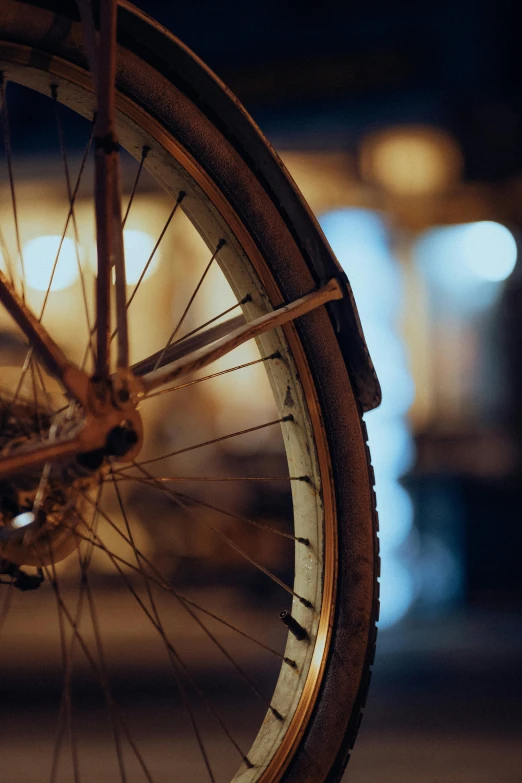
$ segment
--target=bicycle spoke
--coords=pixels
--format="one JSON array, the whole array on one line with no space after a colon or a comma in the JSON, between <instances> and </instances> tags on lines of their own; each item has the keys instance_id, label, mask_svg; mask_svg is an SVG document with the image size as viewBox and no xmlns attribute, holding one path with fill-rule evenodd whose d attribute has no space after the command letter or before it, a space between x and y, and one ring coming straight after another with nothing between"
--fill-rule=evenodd
<instances>
[{"instance_id":1,"label":"bicycle spoke","mask_svg":"<svg viewBox=\"0 0 522 783\"><path fill-rule=\"evenodd\" d=\"M148 610L111 554L107 552L119 574L149 620L156 629L170 652L210 711L246 765L251 767L252 765L232 735L221 717L212 704L206 697L187 667L185 663L168 638L161 622L150 587L148 575L143 571L140 554L135 545L130 527L119 490L115 485L120 510L124 519L128 537L132 545L139 571L144 580L151 605L152 612ZM269 700L264 697L248 676L223 646L196 615L187 603L178 597L179 603L192 618L205 634L229 661L254 693L261 699L277 718L281 717L271 705Z\"/></svg>"},{"instance_id":2,"label":"bicycle spoke","mask_svg":"<svg viewBox=\"0 0 522 783\"><path fill-rule=\"evenodd\" d=\"M178 666L183 670L198 692L200 691L179 654L168 639L160 619L156 604L153 597L150 583L143 569L141 560L130 527L120 491L113 480L113 484L128 537L132 547L138 568L143 578L153 614L148 611L141 600L128 581L118 565L113 561L114 566L120 574L130 592L138 602L147 617L158 632L166 647L178 690L181 695L202 755L208 774L213 782L214 777L206 749L187 695L178 671ZM240 754L242 759L246 758L224 726L225 731Z\"/></svg>"},{"instance_id":3,"label":"bicycle spoke","mask_svg":"<svg viewBox=\"0 0 522 783\"><path fill-rule=\"evenodd\" d=\"M67 667L64 666L64 680L54 744L50 778L48 783L55 783L58 772L58 768L64 736L67 732L68 728L72 722L68 718L71 687L73 667L73 659L76 636L73 632L70 642L67 646L66 652L68 663ZM73 766L75 777L75 783L80 776L79 769L79 760L75 742L71 736L71 729L69 728L69 733ZM84 589L83 584L80 584L80 592L77 603L74 618L76 625L80 627L83 605L83 593Z\"/></svg>"},{"instance_id":4,"label":"bicycle spoke","mask_svg":"<svg viewBox=\"0 0 522 783\"><path fill-rule=\"evenodd\" d=\"M242 678L255 693L277 717L280 717L272 707L269 699L266 699L241 667L237 663L224 647L197 616L190 607L182 601L179 603L204 632L207 636L229 661ZM124 516L127 533L132 544L138 565L141 563L132 536L127 517L124 511L121 495L116 483L114 481L114 486L122 514ZM228 730L210 704L213 713L225 732L240 754L244 762L251 766L249 761L230 734ZM145 574L144 577L147 584L147 588L151 602L154 607L150 590L150 586L147 581ZM159 617L157 619L159 623Z\"/></svg>"},{"instance_id":5,"label":"bicycle spoke","mask_svg":"<svg viewBox=\"0 0 522 783\"><path fill-rule=\"evenodd\" d=\"M166 645L176 684L186 710L211 782L215 783L215 779L209 762L208 755L189 700L178 672L178 667L181 663L179 656L171 644L167 639L158 617L155 619L149 612L128 580L117 562L118 560L125 562L111 553L99 539L101 547L106 553L129 590L142 609L145 615L156 629L162 638ZM141 566L140 553L134 548L138 566L132 568L146 578ZM155 606L152 597L151 593L149 593L153 606ZM131 566L127 562L126 566Z\"/></svg>"},{"instance_id":6,"label":"bicycle spoke","mask_svg":"<svg viewBox=\"0 0 522 783\"><path fill-rule=\"evenodd\" d=\"M237 663L223 646L196 615L194 613L189 606L181 602L183 607L214 644L222 653L232 665L254 693L261 699L274 715L277 719L282 720L282 716L272 706L269 699L266 699L241 667ZM248 766L252 766L249 761L232 738L230 734L213 708L211 707L213 713L225 732L240 754L243 760ZM117 489L119 498L119 491Z\"/></svg>"},{"instance_id":7,"label":"bicycle spoke","mask_svg":"<svg viewBox=\"0 0 522 783\"><path fill-rule=\"evenodd\" d=\"M154 574L148 572L145 577L153 584L175 597L180 601L189 605L246 639L292 666L295 667L295 662L288 658L260 640L244 631L177 590L168 584L140 551L136 550L140 560L154 570ZM109 549L102 541L98 535L94 537L80 533L75 527L76 535L83 541L102 551L110 558L133 572L141 575L145 574L144 570ZM91 532L90 527L79 514L78 520Z\"/></svg>"},{"instance_id":8,"label":"bicycle spoke","mask_svg":"<svg viewBox=\"0 0 522 783\"><path fill-rule=\"evenodd\" d=\"M124 228L132 205L135 196L145 160L151 148L145 145L142 149L142 153L136 176L133 185L123 220L122 223L122 229Z\"/></svg>"},{"instance_id":9,"label":"bicycle spoke","mask_svg":"<svg viewBox=\"0 0 522 783\"><path fill-rule=\"evenodd\" d=\"M21 299L4 274L0 270L0 300L9 314L24 333L31 344L24 363L22 374L12 404L16 402L22 384L23 378L29 367L33 352L33 348L38 357L54 377L60 380L72 397L77 396L78 388L76 383L81 378L86 377L82 371L78 370L72 365L41 323Z\"/></svg>"},{"instance_id":10,"label":"bicycle spoke","mask_svg":"<svg viewBox=\"0 0 522 783\"><path fill-rule=\"evenodd\" d=\"M166 352L169 348L182 325L190 309L192 304L204 281L214 261L225 244L225 242L222 238L218 243L195 288L182 314L170 336L165 346L159 355L153 369L154 370L161 366L163 360Z\"/></svg>"},{"instance_id":11,"label":"bicycle spoke","mask_svg":"<svg viewBox=\"0 0 522 783\"><path fill-rule=\"evenodd\" d=\"M2 101L3 129L4 144L7 162L9 183L11 198L11 203L13 214L17 251L21 267L21 299L25 302L25 288L26 282L25 267L22 250L19 226L17 203L14 180L11 140L9 117L8 108L6 97L6 83L4 74L0 71L0 90Z\"/></svg>"},{"instance_id":12,"label":"bicycle spoke","mask_svg":"<svg viewBox=\"0 0 522 783\"><path fill-rule=\"evenodd\" d=\"M135 463L139 467L147 465L188 452L195 450L245 434L257 431L284 422L292 420L292 416L290 415L252 427L203 442L153 458ZM129 466L121 470L127 470L134 466Z\"/></svg>"},{"instance_id":13,"label":"bicycle spoke","mask_svg":"<svg viewBox=\"0 0 522 783\"><path fill-rule=\"evenodd\" d=\"M40 413L38 399L38 392L36 379L35 364L34 357L31 357L30 371L31 377L31 385L34 407L34 414L37 433L40 434L41 430Z\"/></svg>"},{"instance_id":14,"label":"bicycle spoke","mask_svg":"<svg viewBox=\"0 0 522 783\"><path fill-rule=\"evenodd\" d=\"M7 245L2 231L0 227L0 253L5 263L6 268L8 277L11 284L14 288L15 282L14 273L13 269L13 265L8 247Z\"/></svg>"},{"instance_id":15,"label":"bicycle spoke","mask_svg":"<svg viewBox=\"0 0 522 783\"><path fill-rule=\"evenodd\" d=\"M38 318L40 323L44 315L51 286L58 260L73 212L73 209L84 171L92 141L92 129L86 146L83 155L73 191L69 208L53 265L51 276L45 297ZM25 358L19 381L12 399L13 404L17 401L29 364L34 349L32 345L28 350Z\"/></svg>"},{"instance_id":16,"label":"bicycle spoke","mask_svg":"<svg viewBox=\"0 0 522 783\"><path fill-rule=\"evenodd\" d=\"M79 629L78 623L72 616L65 603L58 585L52 574L52 567L46 566L42 558L42 570L50 583L64 617L67 621L84 654L103 693L110 717L115 739L122 783L126 783L127 779L120 763L123 758L121 754L121 742L119 738L120 730L124 734L137 760L149 783L154 783L151 775L136 744L133 739L118 707L111 694L95 606L88 574L88 564L84 559L81 571L81 576L88 602L98 659L98 664ZM101 513L98 503L93 501L89 498L97 513ZM73 507L72 511L77 513L77 509Z\"/></svg>"},{"instance_id":17,"label":"bicycle spoke","mask_svg":"<svg viewBox=\"0 0 522 783\"><path fill-rule=\"evenodd\" d=\"M171 666L175 679L177 687L188 715L205 766L210 779L211 783L215 783L215 779L201 732L197 724L194 711L192 707L178 670L178 666L191 678L174 647L168 640L161 625L158 618L154 618L145 606L117 563L111 558L113 564L125 583L131 593L142 609L145 615L156 629L164 641Z\"/></svg>"},{"instance_id":18,"label":"bicycle spoke","mask_svg":"<svg viewBox=\"0 0 522 783\"><path fill-rule=\"evenodd\" d=\"M150 393L144 396L144 400L148 400L158 396L182 389L211 379L225 375L232 372L264 362L270 360L268 359L280 358L280 353L274 353L272 355L255 360L218 372L177 385L176 386Z\"/></svg>"},{"instance_id":19,"label":"bicycle spoke","mask_svg":"<svg viewBox=\"0 0 522 783\"><path fill-rule=\"evenodd\" d=\"M147 479L143 480L135 476L124 474L116 480L122 482L133 480L139 480L143 483L148 484L178 483L189 482L196 482L200 483L213 482L269 482L278 481L287 482L296 481L309 482L309 476L287 477L283 476L260 477L228 476L224 477L196 476L151 476Z\"/></svg>"},{"instance_id":20,"label":"bicycle spoke","mask_svg":"<svg viewBox=\"0 0 522 783\"><path fill-rule=\"evenodd\" d=\"M124 761L120 732L120 728L115 713L113 697L110 689L105 656L94 599L90 583L87 569L83 567L81 570L82 574L82 581L85 585L85 591L92 625L99 664L100 682L105 698L110 719L120 775L121 779L121 783L126 783L127 777Z\"/></svg>"},{"instance_id":21,"label":"bicycle spoke","mask_svg":"<svg viewBox=\"0 0 522 783\"><path fill-rule=\"evenodd\" d=\"M57 609L64 682L62 690L62 696L60 714L63 706L63 713L66 726L66 731L69 737L73 765L74 783L80 783L78 751L73 723L72 712L71 679L71 668L72 664L69 646L67 642L63 614L60 604L57 599ZM55 743L51 770L50 783L55 783L58 772L60 755L63 733L60 732L60 743ZM56 585L56 597L59 590L55 563L51 563L51 571L53 580Z\"/></svg>"},{"instance_id":22,"label":"bicycle spoke","mask_svg":"<svg viewBox=\"0 0 522 783\"><path fill-rule=\"evenodd\" d=\"M251 297L248 293L243 299L220 313L176 340L172 343L175 345L183 341L199 332L208 326L222 318L226 315L250 301L251 301Z\"/></svg>"},{"instance_id":23,"label":"bicycle spoke","mask_svg":"<svg viewBox=\"0 0 522 783\"><path fill-rule=\"evenodd\" d=\"M54 260L49 282L45 293L44 298L38 319L40 321L43 319L56 269L66 235L70 224L73 219L75 203L84 172L92 142L93 136L93 130L91 130L82 158L76 180L75 185L69 200L69 206L63 230L60 239L56 255Z\"/></svg>"},{"instance_id":24,"label":"bicycle spoke","mask_svg":"<svg viewBox=\"0 0 522 783\"><path fill-rule=\"evenodd\" d=\"M176 457L180 454L184 454L189 451L193 451L196 449L201 449L205 446L209 446L215 443L220 443L231 438L235 438L240 435L245 435L250 432L254 432L265 429L267 427L271 427L275 424L279 424L284 421L292 421L292 416L283 416L283 418L272 421L268 421L264 424L259 424L255 427L250 427L244 430L239 430L228 435L222 435L218 438L213 438L213 440L207 440L201 443L197 443L193 446L187 446L186 448L175 451L171 451L167 454L163 454L159 457L155 457L135 463L140 467L144 465L150 465L155 462L172 457ZM129 470L134 465L129 465L117 472L121 474L125 470Z\"/></svg>"},{"instance_id":25,"label":"bicycle spoke","mask_svg":"<svg viewBox=\"0 0 522 783\"><path fill-rule=\"evenodd\" d=\"M148 258L131 294L126 303L126 310L128 310L138 291L149 267L153 260L170 224L185 196L185 192L181 191L172 209ZM116 327L110 336L111 343L118 333L118 327Z\"/></svg>"},{"instance_id":26,"label":"bicycle spoke","mask_svg":"<svg viewBox=\"0 0 522 783\"><path fill-rule=\"evenodd\" d=\"M248 518L212 504L184 493L177 492L177 495L184 501L212 510L249 525L263 530L270 533L302 544L308 547L309 541L307 538L297 537L293 535L261 523L255 521ZM138 481L140 477L136 477Z\"/></svg>"},{"instance_id":27,"label":"bicycle spoke","mask_svg":"<svg viewBox=\"0 0 522 783\"><path fill-rule=\"evenodd\" d=\"M164 492L176 502L179 507L185 510L205 527L210 530L219 538L225 542L231 548L239 554L254 567L261 572L287 592L297 598L302 603L307 606L311 605L306 599L300 596L274 574L250 556L229 537L202 518L195 515L193 510L182 501L178 493L170 489L160 482L155 482L154 477L143 468L139 468L146 478L143 483L155 487L160 491ZM140 481L139 477L134 477L134 480Z\"/></svg>"},{"instance_id":28,"label":"bicycle spoke","mask_svg":"<svg viewBox=\"0 0 522 783\"><path fill-rule=\"evenodd\" d=\"M109 686L107 671L95 607L86 566L89 560L80 558L81 578L81 587L87 598L95 640L98 659L97 665L79 629L80 611L80 604L77 605L76 618L73 619L61 594L55 565L50 555L51 566L47 566L41 557L41 567L51 585L57 604L64 673L64 685L60 709L64 715L68 734L73 745L72 750L76 783L78 779L79 772L76 743L73 735L71 695L70 691L71 677L71 656L75 639L77 639L92 669L104 695L113 732L122 783L127 783L119 734L121 719L117 720L116 709ZM57 775L63 731L59 727L55 743L50 782L54 783ZM64 627L64 620L68 622L73 632L70 648L67 644ZM101 496L101 489L98 494L97 503ZM35 545L35 551L39 552L39 547ZM80 593L79 603L82 596Z\"/></svg>"},{"instance_id":29,"label":"bicycle spoke","mask_svg":"<svg viewBox=\"0 0 522 783\"><path fill-rule=\"evenodd\" d=\"M50 392L48 391L46 383L42 373L42 369L39 363L35 362L34 364L37 377L42 391L46 398L47 402L47 413L55 412L53 406Z\"/></svg>"},{"instance_id":30,"label":"bicycle spoke","mask_svg":"<svg viewBox=\"0 0 522 783\"><path fill-rule=\"evenodd\" d=\"M66 727L66 704L67 694L70 690L71 684L73 662L77 636L73 632L67 651L69 666L64 675L64 684L60 706L58 722L53 753L50 783L54 783L57 772L59 756ZM84 606L85 590L85 582L81 577L74 618L75 624L79 629ZM94 548L94 543L85 538L88 546L83 556L78 548L77 553L80 570L89 566ZM71 752L74 768L79 770L79 763L75 749L71 745ZM96 533L98 517L96 510L93 515L93 519L89 529ZM104 484L102 482L98 489L96 504L100 503ZM76 505L71 509L76 513Z\"/></svg>"},{"instance_id":31,"label":"bicycle spoke","mask_svg":"<svg viewBox=\"0 0 522 783\"><path fill-rule=\"evenodd\" d=\"M91 338L91 332L92 328L88 305L85 279L80 257L79 246L80 248L79 236L74 207L73 195L71 187L69 168L63 128L57 99L58 95L58 89L56 85L51 85L51 91L56 125L57 129L68 198L72 221L76 260L80 281L84 311L89 338L89 344L91 353L94 361L94 350Z\"/></svg>"},{"instance_id":32,"label":"bicycle spoke","mask_svg":"<svg viewBox=\"0 0 522 783\"><path fill-rule=\"evenodd\" d=\"M172 220L185 196L185 192L180 192L176 201L170 213L151 252L131 294L126 304L126 308L129 308L137 293L149 267L159 247ZM111 340L116 335L117 331L116 329L111 336Z\"/></svg>"},{"instance_id":33,"label":"bicycle spoke","mask_svg":"<svg viewBox=\"0 0 522 783\"><path fill-rule=\"evenodd\" d=\"M58 594L58 600L61 608L67 621L71 627L94 674L98 682L102 688L105 698L110 698L104 690L102 685L103 679L98 666L75 621L64 603L62 598ZM116 703L112 702L112 706L114 713L117 717L118 723L134 753L147 779L148 783L154 783L154 782L137 746L132 738L120 712L118 711ZM54 590L49 568L43 564L42 569Z\"/></svg>"}]
</instances>

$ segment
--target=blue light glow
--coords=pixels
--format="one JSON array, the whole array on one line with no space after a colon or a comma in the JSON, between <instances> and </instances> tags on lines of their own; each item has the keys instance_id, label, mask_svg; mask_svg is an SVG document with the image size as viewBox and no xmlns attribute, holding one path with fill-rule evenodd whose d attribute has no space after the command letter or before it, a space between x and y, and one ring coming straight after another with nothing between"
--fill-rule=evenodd
<instances>
[{"instance_id":1,"label":"blue light glow","mask_svg":"<svg viewBox=\"0 0 522 783\"><path fill-rule=\"evenodd\" d=\"M381 384L384 399L381 407L365 416L376 479L377 500L381 523L380 532L382 559L381 584L381 627L391 626L403 617L414 598L413 577L397 555L397 549L407 538L412 528L413 510L409 496L397 480L412 464L414 456L413 441L404 417L414 398L414 385L408 370L405 350L397 330L397 322L402 302L403 287L400 268L390 252L388 232L382 219L377 213L361 209L345 209L329 213L322 218L321 225L350 281L370 352Z\"/></svg>"},{"instance_id":2,"label":"blue light glow","mask_svg":"<svg viewBox=\"0 0 522 783\"><path fill-rule=\"evenodd\" d=\"M402 416L408 411L414 399L415 391L413 381L407 369L407 360L403 344L387 323L378 321L368 317L363 320L365 337L374 364L377 369L382 391L382 403L378 410L378 416Z\"/></svg>"},{"instance_id":3,"label":"blue light glow","mask_svg":"<svg viewBox=\"0 0 522 783\"><path fill-rule=\"evenodd\" d=\"M396 480L408 470L412 465L414 457L414 449L411 435L403 420L395 417L385 417L372 410L365 418L372 450L372 462L377 480L389 478Z\"/></svg>"},{"instance_id":4,"label":"blue light glow","mask_svg":"<svg viewBox=\"0 0 522 783\"><path fill-rule=\"evenodd\" d=\"M32 523L35 519L33 511L26 511L19 514L13 518L12 523L13 528L21 528L26 526Z\"/></svg>"},{"instance_id":5,"label":"blue light glow","mask_svg":"<svg viewBox=\"0 0 522 783\"><path fill-rule=\"evenodd\" d=\"M345 209L328 213L321 218L320 223L341 265L348 275L353 290L361 320L365 326L375 321L387 323L395 316L400 306L402 297L401 277L395 261L390 254L388 244L388 233L382 219L377 213L362 209Z\"/></svg>"},{"instance_id":6,"label":"blue light glow","mask_svg":"<svg viewBox=\"0 0 522 783\"><path fill-rule=\"evenodd\" d=\"M479 222L434 228L424 233L417 243L415 249L415 255L426 278L435 291L439 292L445 308L455 307L464 312L473 312L483 310L491 306L498 296L499 284L509 276L515 267L517 258L517 247L515 239L509 230L501 224L490 221Z\"/></svg>"},{"instance_id":7,"label":"blue light glow","mask_svg":"<svg viewBox=\"0 0 522 783\"><path fill-rule=\"evenodd\" d=\"M517 248L515 239L509 230L503 225L490 221L482 221L463 226L459 248L462 254L462 259L467 268L479 278L487 281L498 282L507 278L514 269L517 258Z\"/></svg>"},{"instance_id":8,"label":"blue light glow","mask_svg":"<svg viewBox=\"0 0 522 783\"><path fill-rule=\"evenodd\" d=\"M377 481L378 487L377 500L380 528L380 547L382 556L386 557L387 553L401 546L409 535L411 530L413 519L413 504L407 491L395 481L384 478Z\"/></svg>"},{"instance_id":9,"label":"blue light glow","mask_svg":"<svg viewBox=\"0 0 522 783\"><path fill-rule=\"evenodd\" d=\"M380 629L392 626L402 618L412 603L414 592L413 578L408 569L393 555L386 553L381 562L381 571L380 614L379 625Z\"/></svg>"}]
</instances>

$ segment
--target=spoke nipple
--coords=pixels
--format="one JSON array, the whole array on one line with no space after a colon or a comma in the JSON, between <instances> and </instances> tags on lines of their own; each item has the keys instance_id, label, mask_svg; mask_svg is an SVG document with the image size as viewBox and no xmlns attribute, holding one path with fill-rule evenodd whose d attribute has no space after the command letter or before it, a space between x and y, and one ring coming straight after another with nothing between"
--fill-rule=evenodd
<instances>
[{"instance_id":1,"label":"spoke nipple","mask_svg":"<svg viewBox=\"0 0 522 783\"><path fill-rule=\"evenodd\" d=\"M297 537L297 541L302 544L306 546L310 546L310 542L308 538L301 537Z\"/></svg>"},{"instance_id":2,"label":"spoke nipple","mask_svg":"<svg viewBox=\"0 0 522 783\"><path fill-rule=\"evenodd\" d=\"M297 665L295 661L287 657L284 657L283 659L285 663L294 669L297 669Z\"/></svg>"},{"instance_id":3,"label":"spoke nipple","mask_svg":"<svg viewBox=\"0 0 522 783\"><path fill-rule=\"evenodd\" d=\"M246 756L243 756L243 762L248 769L252 769L254 766Z\"/></svg>"},{"instance_id":4,"label":"spoke nipple","mask_svg":"<svg viewBox=\"0 0 522 783\"><path fill-rule=\"evenodd\" d=\"M313 608L313 606L311 602L306 599L302 597L298 597L301 604L308 608Z\"/></svg>"},{"instance_id":5,"label":"spoke nipple","mask_svg":"<svg viewBox=\"0 0 522 783\"><path fill-rule=\"evenodd\" d=\"M282 721L284 720L282 715L276 709L271 706L270 705L270 709L272 713L276 718L277 720Z\"/></svg>"},{"instance_id":6,"label":"spoke nipple","mask_svg":"<svg viewBox=\"0 0 522 783\"><path fill-rule=\"evenodd\" d=\"M295 637L297 639L300 641L308 638L307 631L294 619L290 613L285 610L280 612L280 618L283 623Z\"/></svg>"},{"instance_id":7,"label":"spoke nipple","mask_svg":"<svg viewBox=\"0 0 522 783\"><path fill-rule=\"evenodd\" d=\"M311 483L310 477L306 475L298 477L298 480L307 483Z\"/></svg>"},{"instance_id":8,"label":"spoke nipple","mask_svg":"<svg viewBox=\"0 0 522 783\"><path fill-rule=\"evenodd\" d=\"M240 304L245 304L251 301L252 301L252 297L250 294L246 294L244 298L241 300ZM267 357L270 358L272 357Z\"/></svg>"},{"instance_id":9,"label":"spoke nipple","mask_svg":"<svg viewBox=\"0 0 522 783\"><path fill-rule=\"evenodd\" d=\"M58 90L58 86L56 83L52 83L50 86L51 98L52 96L53 100L57 100Z\"/></svg>"},{"instance_id":10,"label":"spoke nipple","mask_svg":"<svg viewBox=\"0 0 522 783\"><path fill-rule=\"evenodd\" d=\"M269 359L277 359L281 360L282 358L282 356L280 352L278 351L275 352L266 358Z\"/></svg>"},{"instance_id":11,"label":"spoke nipple","mask_svg":"<svg viewBox=\"0 0 522 783\"><path fill-rule=\"evenodd\" d=\"M151 150L151 147L147 145L144 145L142 149L142 159L144 160L147 156Z\"/></svg>"},{"instance_id":12,"label":"spoke nipple","mask_svg":"<svg viewBox=\"0 0 522 783\"><path fill-rule=\"evenodd\" d=\"M179 205L182 202L186 195L187 194L183 191L180 191L178 195L177 202L175 203Z\"/></svg>"},{"instance_id":13,"label":"spoke nipple","mask_svg":"<svg viewBox=\"0 0 522 783\"><path fill-rule=\"evenodd\" d=\"M293 415L291 414L286 414L282 419L283 422L290 422L288 421L294 422L295 420Z\"/></svg>"},{"instance_id":14,"label":"spoke nipple","mask_svg":"<svg viewBox=\"0 0 522 783\"><path fill-rule=\"evenodd\" d=\"M226 243L226 239L222 238L218 241L216 248L216 253L220 251Z\"/></svg>"}]
</instances>

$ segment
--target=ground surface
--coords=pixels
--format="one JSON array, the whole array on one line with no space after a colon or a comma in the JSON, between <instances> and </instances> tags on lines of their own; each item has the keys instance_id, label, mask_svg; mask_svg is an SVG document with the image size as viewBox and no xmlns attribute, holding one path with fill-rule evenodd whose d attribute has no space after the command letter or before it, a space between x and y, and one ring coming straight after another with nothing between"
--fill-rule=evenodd
<instances>
[{"instance_id":1,"label":"ground surface","mask_svg":"<svg viewBox=\"0 0 522 783\"><path fill-rule=\"evenodd\" d=\"M450 616L414 621L381 634L370 697L358 742L343 783L522 783L522 617L492 612L463 612ZM47 661L45 628L35 610L30 626L19 627L14 619L0 650L1 667L0 676L4 694L1 710L1 779L14 783L48 783L60 681L59 668L45 665L46 681L30 680L28 662L36 650ZM128 666L121 680L116 679L117 696L124 702L130 726L140 734L140 744L154 781L172 781L171 762L177 762L175 780L181 783L205 783L209 779L203 767L193 763L194 740L182 708L171 710L175 689L169 669L153 654L135 660L135 670ZM98 696L78 677L74 697L83 710L77 714L75 728L81 739L81 782L113 783L120 778L113 744L102 741L110 729ZM243 696L217 658L208 659L195 651L191 658L200 682L215 699L221 687L228 694L221 713L240 741L248 743L251 725L265 711L262 704L245 713ZM232 754L224 752L223 735L201 714L209 754L215 767L217 783L228 780L237 763ZM260 688L269 688L271 675L265 662L254 655L244 659ZM127 783L139 783L146 780L135 761L127 755ZM56 783L71 783L74 779L67 749ZM128 640L131 652L139 634L137 628ZM259 611L259 624L269 620ZM184 632L181 623L176 632L182 637Z\"/></svg>"},{"instance_id":2,"label":"ground surface","mask_svg":"<svg viewBox=\"0 0 522 783\"><path fill-rule=\"evenodd\" d=\"M343 783L519 783L522 779L522 617L491 612L471 612L417 623L381 634L371 693L359 739Z\"/></svg>"}]
</instances>

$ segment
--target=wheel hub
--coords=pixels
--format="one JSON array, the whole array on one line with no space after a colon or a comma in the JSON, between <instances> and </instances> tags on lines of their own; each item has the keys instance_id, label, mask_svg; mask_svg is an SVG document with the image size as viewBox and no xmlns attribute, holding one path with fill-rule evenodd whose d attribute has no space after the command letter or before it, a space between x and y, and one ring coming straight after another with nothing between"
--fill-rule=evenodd
<instances>
[{"instance_id":1,"label":"wheel hub","mask_svg":"<svg viewBox=\"0 0 522 783\"><path fill-rule=\"evenodd\" d=\"M93 430L104 435L105 445L61 459L50 461L43 466L28 468L0 479L0 574L7 574L22 589L33 589L19 570L20 565L40 566L60 561L77 549L82 539L76 530L82 518L75 510L78 503L97 487L113 461L134 459L141 447L142 437L141 420L131 395L126 395L122 405L121 389L114 395L111 383L106 383L106 392L103 396L99 393L100 385L98 381L93 381L97 392L92 410L86 415L82 406L72 404L65 410L53 415L40 410L31 402L18 402L0 414L0 452L11 453L35 440L50 440L73 436L78 432ZM117 407L113 401L115 397L119 400Z\"/></svg>"}]
</instances>

